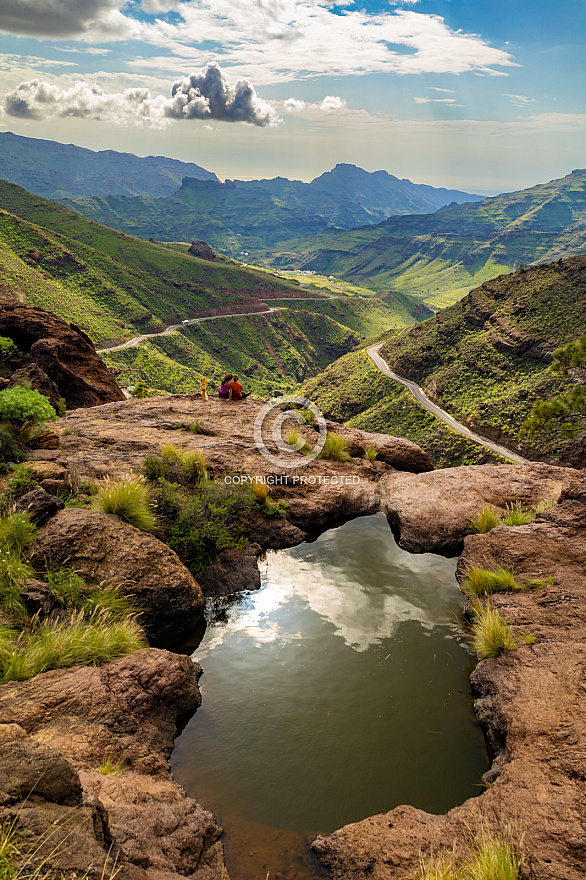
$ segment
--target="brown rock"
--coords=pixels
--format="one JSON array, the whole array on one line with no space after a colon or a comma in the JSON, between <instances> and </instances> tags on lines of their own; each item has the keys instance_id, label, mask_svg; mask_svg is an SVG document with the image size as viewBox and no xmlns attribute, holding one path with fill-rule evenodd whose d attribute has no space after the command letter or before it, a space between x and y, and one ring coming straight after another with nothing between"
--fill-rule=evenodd
<instances>
[{"instance_id":1,"label":"brown rock","mask_svg":"<svg viewBox=\"0 0 586 880\"><path fill-rule=\"evenodd\" d=\"M350 455L362 458L368 446L375 448L377 452L377 460L384 462L397 470L417 473L433 471L434 467L430 457L417 444L404 438L390 436L385 434L373 433L347 427L337 423L327 421L328 430L344 438L348 443Z\"/></svg>"},{"instance_id":2,"label":"brown rock","mask_svg":"<svg viewBox=\"0 0 586 880\"><path fill-rule=\"evenodd\" d=\"M13 373L10 380L9 387L14 387L18 385L28 385L48 398L56 412L60 404L60 394L57 386L37 363L33 363L19 369Z\"/></svg>"},{"instance_id":3,"label":"brown rock","mask_svg":"<svg viewBox=\"0 0 586 880\"><path fill-rule=\"evenodd\" d=\"M236 549L232 549L221 552L210 566L198 575L198 581L205 596L229 596L242 591L260 589L261 583L257 562L257 556L254 548L249 547L244 553Z\"/></svg>"},{"instance_id":4,"label":"brown rock","mask_svg":"<svg viewBox=\"0 0 586 880\"><path fill-rule=\"evenodd\" d=\"M40 461L32 460L26 463L32 468L33 475L38 481L47 480L63 480L66 476L66 468L58 461Z\"/></svg>"},{"instance_id":5,"label":"brown rock","mask_svg":"<svg viewBox=\"0 0 586 880\"><path fill-rule=\"evenodd\" d=\"M51 854L48 863L55 867L79 868L98 878L105 864L109 876L107 852L112 840L122 877L132 880L160 880L161 876L199 880L227 880L218 842L221 832L212 815L184 795L172 779L167 762L180 719L192 714L202 700L196 683L202 670L187 657L150 649L99 668L82 667L45 673L27 682L7 684L0 689L0 723L24 728L32 738L34 748L58 753L78 771L83 787L85 808L79 808L72 814L77 826L71 852ZM106 758L123 763L119 777L100 774L97 768ZM24 809L20 818L24 826L46 822L47 811L30 815ZM85 853L78 843L78 835L85 839ZM55 817L64 818L54 807Z\"/></svg>"},{"instance_id":6,"label":"brown rock","mask_svg":"<svg viewBox=\"0 0 586 880\"><path fill-rule=\"evenodd\" d=\"M384 478L382 488L383 498L382 505L392 529L401 547L411 552L435 552L450 556L460 553L469 527L469 521L485 507L504 513L508 505L519 504L526 509L544 501L556 502L564 488L577 478L578 471L536 463L528 465L492 465L452 468L414 476L403 474L390 474Z\"/></svg>"},{"instance_id":7,"label":"brown rock","mask_svg":"<svg viewBox=\"0 0 586 880\"><path fill-rule=\"evenodd\" d=\"M105 583L118 586L133 599L142 612L141 619L151 639L157 643L174 637L193 628L202 611L204 600L201 589L173 551L154 536L142 532L117 518L95 510L71 508L62 511L38 532L31 554L32 565L42 567L49 563L53 565L68 565L82 572L90 588Z\"/></svg>"},{"instance_id":8,"label":"brown rock","mask_svg":"<svg viewBox=\"0 0 586 880\"><path fill-rule=\"evenodd\" d=\"M193 241L188 250L188 253L197 257L211 261L217 261L217 255L208 244L202 241Z\"/></svg>"},{"instance_id":9,"label":"brown rock","mask_svg":"<svg viewBox=\"0 0 586 880\"><path fill-rule=\"evenodd\" d=\"M41 487L38 486L36 488L17 499L14 506L16 512L27 512L34 523L38 524L42 524L52 517L60 510L64 509L64 502L59 498L48 493Z\"/></svg>"},{"instance_id":10,"label":"brown rock","mask_svg":"<svg viewBox=\"0 0 586 880\"><path fill-rule=\"evenodd\" d=\"M96 352L89 337L73 325L68 324L50 312L23 303L6 295L0 295L0 335L10 337L20 350L29 354L32 361L40 367L58 389L59 397L65 398L67 407L92 406L112 401L125 399L122 392Z\"/></svg>"},{"instance_id":11,"label":"brown rock","mask_svg":"<svg viewBox=\"0 0 586 880\"><path fill-rule=\"evenodd\" d=\"M35 450L58 450L60 442L59 440L59 436L52 431L44 430L35 435L31 439L27 441L27 448Z\"/></svg>"},{"instance_id":12,"label":"brown rock","mask_svg":"<svg viewBox=\"0 0 586 880\"><path fill-rule=\"evenodd\" d=\"M81 803L82 790L78 775L60 753L46 745L37 742L28 736L25 730L16 723L0 725L0 802L2 806L29 798L40 798L60 804L75 805Z\"/></svg>"}]
</instances>

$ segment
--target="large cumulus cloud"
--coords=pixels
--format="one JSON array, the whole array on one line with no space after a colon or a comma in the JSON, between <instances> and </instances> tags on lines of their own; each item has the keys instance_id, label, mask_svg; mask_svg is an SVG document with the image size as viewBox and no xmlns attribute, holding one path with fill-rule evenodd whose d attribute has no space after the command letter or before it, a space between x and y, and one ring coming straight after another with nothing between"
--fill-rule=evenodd
<instances>
[{"instance_id":1,"label":"large cumulus cloud","mask_svg":"<svg viewBox=\"0 0 586 880\"><path fill-rule=\"evenodd\" d=\"M210 63L200 71L179 79L172 85L171 98L152 96L148 88L133 88L117 93L106 93L97 85L80 81L66 87L37 80L25 81L4 96L3 109L6 114L23 119L41 120L53 117L74 117L101 120L116 124L145 124L161 128L174 120L197 119L247 123L261 127L276 125L279 120L276 112L271 105L259 98L253 85L246 79L239 79L232 85L229 76L215 63Z\"/></svg>"}]
</instances>

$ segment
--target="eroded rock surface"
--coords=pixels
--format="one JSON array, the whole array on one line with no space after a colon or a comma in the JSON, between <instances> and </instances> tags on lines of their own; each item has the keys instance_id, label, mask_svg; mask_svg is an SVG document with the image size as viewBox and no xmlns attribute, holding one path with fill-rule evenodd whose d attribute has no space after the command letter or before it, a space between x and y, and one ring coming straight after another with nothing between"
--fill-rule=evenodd
<instances>
[{"instance_id":1,"label":"eroded rock surface","mask_svg":"<svg viewBox=\"0 0 586 880\"><path fill-rule=\"evenodd\" d=\"M202 669L185 657L152 648L99 668L81 667L44 673L31 681L7 684L0 688L0 754L4 745L31 758L28 768L13 769L10 761L0 779L0 796L18 806L20 824L38 836L53 820L65 826L66 834L59 832L53 841L68 838L49 860L54 866L99 877L104 869L109 877L116 857L123 877L139 880L186 877L192 880L226 880L219 837L221 832L212 815L186 796L171 779L168 762L179 720L192 714L201 702L197 681ZM107 759L121 764L119 775L103 775L98 766ZM21 797L37 775L39 779L32 796L23 805Z\"/></svg>"},{"instance_id":2,"label":"eroded rock surface","mask_svg":"<svg viewBox=\"0 0 586 880\"><path fill-rule=\"evenodd\" d=\"M500 527L486 534L467 536L458 571L460 578L471 564L489 568L510 564L520 580L541 579L544 585L536 590L493 595L490 602L513 627L514 634L531 633L537 637L534 646L525 645L498 658L480 661L472 675L476 712L486 732L495 759L486 779L493 784L482 794L443 816L435 816L404 806L348 826L314 843L315 851L337 880L411 880L419 868L420 860L455 846L457 853L465 853L470 844L470 835L481 829L506 829L525 856L523 878L534 880L583 880L586 862L586 730L585 695L586 665L586 481L583 477L563 491L560 502L525 527Z\"/></svg>"},{"instance_id":3,"label":"eroded rock surface","mask_svg":"<svg viewBox=\"0 0 586 880\"><path fill-rule=\"evenodd\" d=\"M203 610L204 596L198 584L173 551L155 537L139 530L115 517L96 510L69 508L60 512L38 531L31 553L31 564L41 569L49 565L57 567L69 566L81 572L91 588L102 584L119 586L124 593L130 596L141 611L141 620L153 642L158 644L193 628Z\"/></svg>"},{"instance_id":4,"label":"eroded rock surface","mask_svg":"<svg viewBox=\"0 0 586 880\"><path fill-rule=\"evenodd\" d=\"M416 475L406 474L390 474L382 481L382 506L400 546L412 553L431 552L452 556L462 552L464 539L469 530L470 519L486 507L505 514L507 506L518 504L525 510L546 501L555 504L563 490L575 480L580 471L537 463L526 465L489 465L446 469Z\"/></svg>"},{"instance_id":5,"label":"eroded rock surface","mask_svg":"<svg viewBox=\"0 0 586 880\"><path fill-rule=\"evenodd\" d=\"M124 395L95 350L91 340L83 332L50 312L23 303L0 293L0 335L11 338L19 349L30 356L30 360L40 368L57 388L59 396L64 398L68 407L91 406L124 399Z\"/></svg>"}]
</instances>

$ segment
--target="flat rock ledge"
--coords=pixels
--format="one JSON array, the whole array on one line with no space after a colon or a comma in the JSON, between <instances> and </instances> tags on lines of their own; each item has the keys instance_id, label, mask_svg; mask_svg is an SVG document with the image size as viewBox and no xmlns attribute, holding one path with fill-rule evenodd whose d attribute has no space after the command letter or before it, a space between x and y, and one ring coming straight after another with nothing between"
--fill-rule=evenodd
<instances>
[{"instance_id":1,"label":"flat rock ledge","mask_svg":"<svg viewBox=\"0 0 586 880\"><path fill-rule=\"evenodd\" d=\"M35 861L45 854L49 866L70 876L107 877L119 875L126 880L228 880L219 839L222 831L211 814L190 798L173 782L168 761L179 726L202 702L197 682L202 669L186 657L155 649L147 649L99 668L81 667L44 673L29 681L6 684L0 688L0 822L18 817L19 826L33 850L41 843ZM106 759L119 766L119 775L105 775L98 769Z\"/></svg>"},{"instance_id":2,"label":"flat rock ledge","mask_svg":"<svg viewBox=\"0 0 586 880\"><path fill-rule=\"evenodd\" d=\"M314 842L313 849L336 880L412 880L424 859L445 850L465 853L471 845L471 834L480 829L506 829L526 856L522 877L533 880L584 880L586 861L586 600L586 477L582 476L564 490L558 503L524 527L499 527L486 534L466 537L457 573L461 579L469 566L511 565L521 580L540 578L545 585L537 590L493 595L491 602L512 625L514 634L533 633L537 641L477 665L472 676L476 710L495 761L485 780L491 785L483 794L438 817L405 805L346 827Z\"/></svg>"}]
</instances>

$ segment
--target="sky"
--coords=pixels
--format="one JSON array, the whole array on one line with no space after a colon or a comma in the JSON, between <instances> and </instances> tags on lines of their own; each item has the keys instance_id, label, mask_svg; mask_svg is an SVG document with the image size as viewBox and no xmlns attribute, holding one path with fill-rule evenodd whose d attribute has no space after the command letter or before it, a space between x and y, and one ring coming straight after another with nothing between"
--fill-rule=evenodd
<instances>
[{"instance_id":1,"label":"sky","mask_svg":"<svg viewBox=\"0 0 586 880\"><path fill-rule=\"evenodd\" d=\"M168 156L201 165L221 177L245 179L281 176L309 181L338 163L352 163L373 172L382 169L403 179L484 194L512 191L554 179L586 166L586 0L567 0L557 5L536 0L241 0L0 0L0 130L87 147Z\"/></svg>"}]
</instances>

